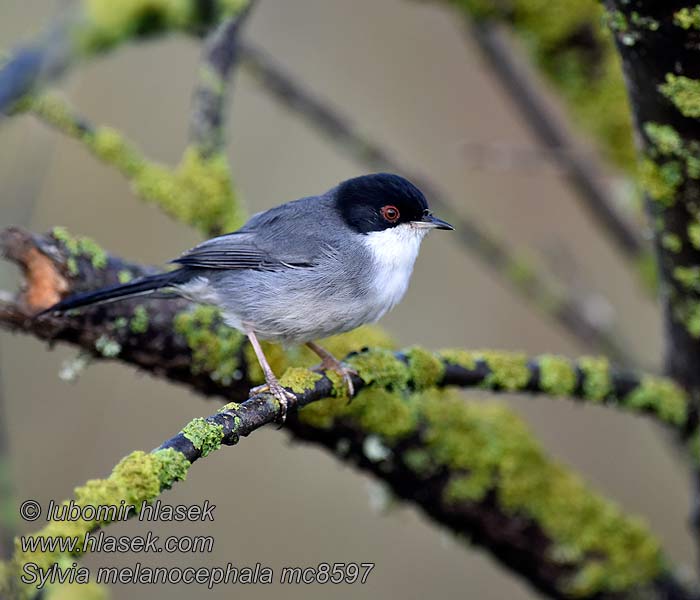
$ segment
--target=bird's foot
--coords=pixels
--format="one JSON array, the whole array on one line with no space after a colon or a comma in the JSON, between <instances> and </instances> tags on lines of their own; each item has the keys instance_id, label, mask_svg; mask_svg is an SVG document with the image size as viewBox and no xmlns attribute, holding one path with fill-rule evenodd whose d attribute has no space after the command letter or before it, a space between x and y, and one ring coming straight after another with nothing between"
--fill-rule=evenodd
<instances>
[{"instance_id":1,"label":"bird's foot","mask_svg":"<svg viewBox=\"0 0 700 600\"><path fill-rule=\"evenodd\" d=\"M250 395L255 395L263 393L269 393L272 395L279 401L281 409L281 414L278 420L280 426L285 423L288 410L291 404L292 406L296 400L296 396L291 392L282 386L276 378L268 378L267 382L250 390Z\"/></svg>"},{"instance_id":2,"label":"bird's foot","mask_svg":"<svg viewBox=\"0 0 700 600\"><path fill-rule=\"evenodd\" d=\"M348 396L350 400L353 398L355 392L352 377L358 375L357 371L345 365L336 359L325 357L318 368L314 369L319 371L326 370L332 370L342 377L347 387L348 392Z\"/></svg>"}]
</instances>

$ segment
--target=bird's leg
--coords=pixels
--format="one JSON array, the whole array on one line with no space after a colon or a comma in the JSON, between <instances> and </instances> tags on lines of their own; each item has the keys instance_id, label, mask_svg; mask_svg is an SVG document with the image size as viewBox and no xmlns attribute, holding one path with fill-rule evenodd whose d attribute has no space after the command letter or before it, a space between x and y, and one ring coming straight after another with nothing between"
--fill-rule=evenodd
<instances>
[{"instance_id":1,"label":"bird's leg","mask_svg":"<svg viewBox=\"0 0 700 600\"><path fill-rule=\"evenodd\" d=\"M345 366L328 351L314 342L307 342L306 345L310 349L322 359L320 367L321 369L332 370L341 375L347 386L350 398L352 398L354 394L354 386L352 380L352 375L357 375L357 372L349 367Z\"/></svg>"},{"instance_id":2,"label":"bird's leg","mask_svg":"<svg viewBox=\"0 0 700 600\"><path fill-rule=\"evenodd\" d=\"M288 408L290 403L296 400L296 396L284 388L279 382L267 361L261 346L254 332L251 330L246 332L264 374L266 383L250 390L252 394L256 394L264 392L269 392L279 401L282 409L281 423L285 423Z\"/></svg>"}]
</instances>

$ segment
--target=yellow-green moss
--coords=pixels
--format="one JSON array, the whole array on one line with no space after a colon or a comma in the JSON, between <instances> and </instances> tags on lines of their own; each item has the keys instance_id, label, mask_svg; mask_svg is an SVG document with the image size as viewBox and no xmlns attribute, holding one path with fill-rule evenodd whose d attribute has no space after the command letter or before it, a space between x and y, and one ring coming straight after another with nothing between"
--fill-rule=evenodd
<instances>
[{"instance_id":1,"label":"yellow-green moss","mask_svg":"<svg viewBox=\"0 0 700 600\"><path fill-rule=\"evenodd\" d=\"M195 418L186 425L182 430L182 434L191 441L194 447L200 451L203 457L220 448L223 437L223 426L219 424L211 422L203 418Z\"/></svg>"},{"instance_id":2,"label":"yellow-green moss","mask_svg":"<svg viewBox=\"0 0 700 600\"><path fill-rule=\"evenodd\" d=\"M167 448L154 451L153 456L159 464L159 478L161 489L166 489L171 487L173 483L184 480L191 464L183 453L171 448Z\"/></svg>"},{"instance_id":3,"label":"yellow-green moss","mask_svg":"<svg viewBox=\"0 0 700 600\"><path fill-rule=\"evenodd\" d=\"M144 306L140 305L135 308L133 315L130 320L129 326L131 331L136 334L143 334L148 330L149 324L149 318L147 309Z\"/></svg>"},{"instance_id":4,"label":"yellow-green moss","mask_svg":"<svg viewBox=\"0 0 700 600\"><path fill-rule=\"evenodd\" d=\"M411 347L406 352L411 380L415 388L420 390L437 385L442 379L445 371L443 362L433 353L425 350L419 347Z\"/></svg>"},{"instance_id":5,"label":"yellow-green moss","mask_svg":"<svg viewBox=\"0 0 700 600\"><path fill-rule=\"evenodd\" d=\"M679 283L684 288L688 291L693 291L697 292L700 291L700 267L694 266L689 267L679 266L675 266L672 272L673 279Z\"/></svg>"},{"instance_id":6,"label":"yellow-green moss","mask_svg":"<svg viewBox=\"0 0 700 600\"><path fill-rule=\"evenodd\" d=\"M352 356L348 360L348 364L357 371L361 379L367 384L375 384L379 387L385 387L395 389L402 389L406 387L410 377L410 372L407 364L398 359L392 351L383 349L371 349L365 352Z\"/></svg>"},{"instance_id":7,"label":"yellow-green moss","mask_svg":"<svg viewBox=\"0 0 700 600\"><path fill-rule=\"evenodd\" d=\"M688 237L690 241L692 246L696 249L700 250L700 223L696 222L691 222L687 228Z\"/></svg>"},{"instance_id":8,"label":"yellow-green moss","mask_svg":"<svg viewBox=\"0 0 700 600\"><path fill-rule=\"evenodd\" d=\"M124 284L129 283L133 278L133 274L127 269L123 269L119 271L117 275L119 283Z\"/></svg>"},{"instance_id":9,"label":"yellow-green moss","mask_svg":"<svg viewBox=\"0 0 700 600\"><path fill-rule=\"evenodd\" d=\"M150 36L171 31L195 31L204 24L201 21L202 14L193 0L121 0L117 2L110 0L83 0L84 19L75 32L76 42L80 51L88 55L108 50L126 40L133 38ZM214 22L236 14L247 4L247 0L214 0L208 17Z\"/></svg>"},{"instance_id":10,"label":"yellow-green moss","mask_svg":"<svg viewBox=\"0 0 700 600\"><path fill-rule=\"evenodd\" d=\"M491 372L485 379L483 383L483 387L488 388L499 388L508 391L517 391L525 388L530 379L530 372L527 366L527 358L525 354L512 352L490 351L481 351L474 354L476 360L483 360L489 368Z\"/></svg>"},{"instance_id":11,"label":"yellow-green moss","mask_svg":"<svg viewBox=\"0 0 700 600\"><path fill-rule=\"evenodd\" d=\"M447 349L439 351L439 355L447 362L454 365L460 366L468 370L473 370L476 366L476 360L474 352L461 349Z\"/></svg>"},{"instance_id":12,"label":"yellow-green moss","mask_svg":"<svg viewBox=\"0 0 700 600\"><path fill-rule=\"evenodd\" d=\"M544 355L538 358L537 363L539 367L540 377L540 387L546 392L555 395L564 396L571 395L574 391L576 387L577 379L576 373L570 361L560 357L552 355Z\"/></svg>"},{"instance_id":13,"label":"yellow-green moss","mask_svg":"<svg viewBox=\"0 0 700 600\"><path fill-rule=\"evenodd\" d=\"M671 101L682 114L687 117L696 118L700 117L700 81L683 76L668 73L666 76L666 82L660 85L659 89L662 94Z\"/></svg>"},{"instance_id":14,"label":"yellow-green moss","mask_svg":"<svg viewBox=\"0 0 700 600\"><path fill-rule=\"evenodd\" d=\"M680 27L687 30L690 29L700 29L700 5L696 5L692 7L685 7L674 13L674 23Z\"/></svg>"},{"instance_id":15,"label":"yellow-green moss","mask_svg":"<svg viewBox=\"0 0 700 600\"><path fill-rule=\"evenodd\" d=\"M679 133L672 127L668 125L664 125L654 122L648 122L644 124L644 130L652 144L654 145L661 155L666 156L676 155L683 151L683 141Z\"/></svg>"},{"instance_id":16,"label":"yellow-green moss","mask_svg":"<svg viewBox=\"0 0 700 600\"><path fill-rule=\"evenodd\" d=\"M468 403L457 397L428 392L423 395L422 413L427 422L425 439L431 460L450 468L454 474L445 489L445 502L477 501L493 489L501 507L505 512L535 521L557 548L568 548L567 554L578 556L582 566L568 581L562 582L562 590L574 596L586 596L632 588L654 579L664 569L659 544L640 521L626 518L619 508L592 493L579 478L547 459L520 419L503 406Z\"/></svg>"},{"instance_id":17,"label":"yellow-green moss","mask_svg":"<svg viewBox=\"0 0 700 600\"><path fill-rule=\"evenodd\" d=\"M191 371L196 374L207 373L212 380L227 384L241 376L240 351L245 338L240 332L228 327L222 322L219 310L213 306L198 306L193 310L184 312L176 315L174 322L176 332L184 337L188 346L192 352Z\"/></svg>"},{"instance_id":18,"label":"yellow-green moss","mask_svg":"<svg viewBox=\"0 0 700 600\"><path fill-rule=\"evenodd\" d=\"M677 235L672 233L663 233L661 237L661 242L663 247L670 252L677 254L682 251L682 242L681 238Z\"/></svg>"},{"instance_id":19,"label":"yellow-green moss","mask_svg":"<svg viewBox=\"0 0 700 600\"><path fill-rule=\"evenodd\" d=\"M700 338L700 302L694 298L679 298L672 297L672 313L675 320L683 325L691 336L695 338Z\"/></svg>"},{"instance_id":20,"label":"yellow-green moss","mask_svg":"<svg viewBox=\"0 0 700 600\"><path fill-rule=\"evenodd\" d=\"M646 157L640 161L639 172L639 179L642 186L652 199L656 200L666 206L671 206L675 203L676 197L676 193L683 180L682 168L680 162L676 161L671 161L659 164L650 158Z\"/></svg>"},{"instance_id":21,"label":"yellow-green moss","mask_svg":"<svg viewBox=\"0 0 700 600\"><path fill-rule=\"evenodd\" d=\"M679 386L669 379L647 376L641 380L640 385L631 392L623 399L623 403L627 406L634 409L644 409L654 411L662 419L676 426L681 426L686 422L687 416L688 402L686 394Z\"/></svg>"},{"instance_id":22,"label":"yellow-green moss","mask_svg":"<svg viewBox=\"0 0 700 600\"><path fill-rule=\"evenodd\" d=\"M101 269L107 266L108 259L106 253L102 247L97 244L94 240L88 237L83 237L73 236L63 227L57 226L52 229L51 234L54 238L63 245L68 254L67 266L71 275L77 275L78 269L77 258L83 257L90 261L91 265L96 269Z\"/></svg>"},{"instance_id":23,"label":"yellow-green moss","mask_svg":"<svg viewBox=\"0 0 700 600\"><path fill-rule=\"evenodd\" d=\"M280 380L281 385L290 389L296 394L300 394L313 389L316 383L323 378L321 374L302 367L289 367L284 373Z\"/></svg>"},{"instance_id":24,"label":"yellow-green moss","mask_svg":"<svg viewBox=\"0 0 700 600\"><path fill-rule=\"evenodd\" d=\"M612 386L608 359L604 357L582 357L577 361L580 369L583 374L583 384L582 386L584 397L597 403L603 400L612 392Z\"/></svg>"}]
</instances>

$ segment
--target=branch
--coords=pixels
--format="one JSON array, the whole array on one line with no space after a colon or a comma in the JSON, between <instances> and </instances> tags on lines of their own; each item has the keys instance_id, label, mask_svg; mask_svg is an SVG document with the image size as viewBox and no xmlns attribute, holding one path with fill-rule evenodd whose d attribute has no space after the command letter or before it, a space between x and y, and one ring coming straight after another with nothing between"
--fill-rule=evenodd
<instances>
[{"instance_id":1,"label":"branch","mask_svg":"<svg viewBox=\"0 0 700 600\"><path fill-rule=\"evenodd\" d=\"M677 1L660 4L649 1L634 2L634 8L621 1L607 0L605 5L623 64L637 135L641 148L640 179L646 195L645 207L652 226L657 257L666 334L665 364L667 372L687 390L697 411L700 388L700 214L697 207L700 194L700 172L698 160L700 153L700 67L697 62L698 34L700 11ZM696 490L694 523L696 538L700 543L700 491ZM700 489L700 473L696 468L695 485Z\"/></svg>"},{"instance_id":2,"label":"branch","mask_svg":"<svg viewBox=\"0 0 700 600\"><path fill-rule=\"evenodd\" d=\"M135 194L147 202L156 204L167 214L177 220L195 227L208 237L236 229L244 222L244 212L234 190L227 158L222 152L204 156L197 147L191 147L186 150L179 165L175 169L150 160L135 145L114 129L104 126L96 126L77 114L65 99L54 93L48 93L38 97L26 97L14 107L16 113L28 112L63 134L81 143L91 154L104 163L117 169L130 181Z\"/></svg>"},{"instance_id":3,"label":"branch","mask_svg":"<svg viewBox=\"0 0 700 600\"><path fill-rule=\"evenodd\" d=\"M598 222L618 249L628 258L639 259L643 249L640 234L616 208L607 190L601 183L602 177L591 160L586 160L579 154L571 151L571 142L568 135L550 112L536 84L532 81L503 33L490 22L477 20L472 22L471 32L494 74L506 90L532 132L543 146L558 156L558 160L564 168L564 173L592 218Z\"/></svg>"},{"instance_id":4,"label":"branch","mask_svg":"<svg viewBox=\"0 0 700 600\"><path fill-rule=\"evenodd\" d=\"M405 174L422 188L431 201L454 225L456 238L485 265L501 276L521 296L584 344L595 348L618 360L628 359L628 353L617 335L605 324L593 321L586 313L585 306L567 289L541 273L531 264L521 258L522 252L514 253L492 234L478 225L478 219L455 214L451 208L451 203L432 182L411 172L396 161L386 149L359 131L341 114L306 89L260 48L241 42L240 53L245 65L253 76L276 98L286 106L295 111L325 135L334 141L359 163L374 171L393 171Z\"/></svg>"},{"instance_id":5,"label":"branch","mask_svg":"<svg viewBox=\"0 0 700 600\"><path fill-rule=\"evenodd\" d=\"M209 157L223 151L224 145L223 125L224 121L224 108L228 85L238 60L238 41L242 27L252 10L256 0L252 0L237 16L224 22L207 37L204 44L203 57L199 68L198 81L194 91L190 130L190 139L196 146L202 156Z\"/></svg>"},{"instance_id":6,"label":"branch","mask_svg":"<svg viewBox=\"0 0 700 600\"><path fill-rule=\"evenodd\" d=\"M165 0L158 2L139 0L121 3L110 0L81 0L77 7L48 28L48 32L32 44L16 49L0 69L0 115L9 109L25 95L36 92L80 60L112 50L125 42L137 39L143 39L176 31L198 34L245 9L246 0Z\"/></svg>"},{"instance_id":7,"label":"branch","mask_svg":"<svg viewBox=\"0 0 700 600\"><path fill-rule=\"evenodd\" d=\"M684 425L686 396L669 381L615 372L602 359L583 359L576 364L550 355L531 360L520 354L454 351L431 353L415 347L396 353L381 348L389 343L380 333L367 329L330 339L329 348L340 356L369 344L377 349L350 354L346 360L357 370L356 389L365 391L348 404L344 385L335 374L307 371L314 360L309 354L268 346L267 353L285 385L296 394L301 411L290 413L286 428L297 438L327 447L343 459L381 478L397 496L416 503L435 521L487 548L498 560L552 598L570 596L636 597L642 591L654 598L688 597L665 569L658 544L636 520L628 520L619 510L588 490L578 478L547 459L522 423L504 407L471 402L436 391L443 386L479 387L497 391L523 391L578 395L582 400L616 405L652 414L677 428ZM67 341L101 358L117 358L164 378L189 385L203 394L243 400L262 376L242 335L223 326L215 310L171 300L114 303L63 316L34 319L30 316L59 296L150 271L114 257L88 254L65 236L34 236L18 229L5 230L0 240L4 254L24 269L26 285L14 303L0 303L1 326L52 341ZM280 416L280 408L273 396L261 395L227 407L206 419L196 419L151 454L134 453L117 466L107 485L99 480L76 490L76 500L83 504L136 504L151 499L185 475L188 465L222 445L231 445ZM70 529L70 535L93 529L99 524L88 521ZM60 523L52 524L41 534L68 535ZM38 559L47 567L59 557L48 555ZM71 276L67 263L73 258L79 272ZM115 491L110 497L95 496L107 488ZM16 568L28 557L16 556Z\"/></svg>"}]
</instances>

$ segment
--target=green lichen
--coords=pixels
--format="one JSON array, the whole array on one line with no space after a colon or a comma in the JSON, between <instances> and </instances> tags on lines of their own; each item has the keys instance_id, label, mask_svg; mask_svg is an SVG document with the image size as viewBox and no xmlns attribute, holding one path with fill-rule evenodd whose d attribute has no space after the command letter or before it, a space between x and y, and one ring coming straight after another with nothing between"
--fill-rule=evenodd
<instances>
[{"instance_id":1,"label":"green lichen","mask_svg":"<svg viewBox=\"0 0 700 600\"><path fill-rule=\"evenodd\" d=\"M297 394L301 394L314 388L315 384L322 379L322 375L318 373L305 368L297 367L291 367L285 371L284 375L280 379L281 385L288 388L293 392Z\"/></svg>"},{"instance_id":2,"label":"green lichen","mask_svg":"<svg viewBox=\"0 0 700 600\"><path fill-rule=\"evenodd\" d=\"M162 488L161 483L168 480L169 475L164 475L163 471L171 469L172 461L163 456L158 456L140 451L134 451L117 464L108 478L90 480L84 485L76 488L74 492L74 503L79 506L111 506L132 505L138 510L144 502L150 502L158 496ZM87 532L108 524L106 520L89 520L79 519L70 521L52 521L35 535L39 536L63 538L76 536L80 539ZM63 561L59 552L23 552L19 540L16 540L13 562L19 572L24 563L33 562L43 569L48 569L52 564ZM173 470L174 475L179 475L181 470Z\"/></svg>"},{"instance_id":3,"label":"green lichen","mask_svg":"<svg viewBox=\"0 0 700 600\"><path fill-rule=\"evenodd\" d=\"M675 320L683 325L691 336L697 339L700 338L700 301L694 298L679 298L672 297L672 313Z\"/></svg>"},{"instance_id":4,"label":"green lichen","mask_svg":"<svg viewBox=\"0 0 700 600\"><path fill-rule=\"evenodd\" d=\"M107 266L108 258L106 253L102 247L89 237L81 237L73 236L63 227L57 226L52 229L51 233L52 237L62 244L69 255L67 262L68 269L71 275L76 275L78 272L78 266L77 259L81 257L89 260L93 268L98 269L102 269Z\"/></svg>"},{"instance_id":5,"label":"green lichen","mask_svg":"<svg viewBox=\"0 0 700 600\"><path fill-rule=\"evenodd\" d=\"M692 246L696 249L700 250L700 223L696 222L691 222L687 228L687 234Z\"/></svg>"},{"instance_id":6,"label":"green lichen","mask_svg":"<svg viewBox=\"0 0 700 600\"><path fill-rule=\"evenodd\" d=\"M572 395L576 387L577 379L576 373L570 361L560 357L552 355L544 355L538 358L537 363L539 367L540 377L540 385L542 390L550 394L562 396Z\"/></svg>"},{"instance_id":7,"label":"green lichen","mask_svg":"<svg viewBox=\"0 0 700 600\"><path fill-rule=\"evenodd\" d=\"M644 124L644 130L650 142L654 145L661 155L666 156L673 156L677 155L683 151L683 141L679 133L672 127L668 125L664 125L654 122L648 122Z\"/></svg>"},{"instance_id":8,"label":"green lichen","mask_svg":"<svg viewBox=\"0 0 700 600\"><path fill-rule=\"evenodd\" d=\"M210 306L198 306L193 310L177 314L174 320L175 331L184 337L188 346L192 352L191 370L194 374L207 373L212 380L227 384L242 376L240 363L241 347L245 338L241 333L224 325L218 309Z\"/></svg>"},{"instance_id":9,"label":"green lichen","mask_svg":"<svg viewBox=\"0 0 700 600\"><path fill-rule=\"evenodd\" d=\"M145 333L148 329L149 325L149 317L147 309L143 306L139 304L135 309L130 321L129 326L132 333L139 334Z\"/></svg>"},{"instance_id":10,"label":"green lichen","mask_svg":"<svg viewBox=\"0 0 700 600\"><path fill-rule=\"evenodd\" d=\"M447 349L439 352L439 355L448 363L463 367L468 370L472 370L476 368L476 360L474 352L461 349Z\"/></svg>"},{"instance_id":11,"label":"green lichen","mask_svg":"<svg viewBox=\"0 0 700 600\"><path fill-rule=\"evenodd\" d=\"M700 5L696 5L692 7L685 7L674 13L674 24L686 30L693 29L700 29Z\"/></svg>"},{"instance_id":12,"label":"green lichen","mask_svg":"<svg viewBox=\"0 0 700 600\"><path fill-rule=\"evenodd\" d=\"M106 51L129 39L140 37L146 37L171 31L195 32L202 26L236 14L247 4L247 0L219 0L212 3L211 9L207 12L201 11L193 0L121 0L117 4L111 0L83 0L85 18L76 31L75 35L78 48L87 55ZM206 23L201 20L205 16L209 17Z\"/></svg>"},{"instance_id":13,"label":"green lichen","mask_svg":"<svg viewBox=\"0 0 700 600\"><path fill-rule=\"evenodd\" d=\"M506 513L533 520L553 542L555 547L568 549L566 554L578 556L578 570L563 585L563 592L573 596L589 596L633 588L654 579L664 568L658 543L639 520L625 518L619 508L589 491L580 479L557 464L549 461L538 444L533 440L522 421L504 406L466 403L461 398L428 392L423 395L422 415L426 418L425 442L432 462L448 467L453 474L445 488L445 501L449 503L479 501L493 490L497 502Z\"/></svg>"},{"instance_id":14,"label":"green lichen","mask_svg":"<svg viewBox=\"0 0 700 600\"><path fill-rule=\"evenodd\" d=\"M484 361L490 370L489 374L485 379L483 383L483 387L490 389L494 388L509 391L516 391L521 390L526 387L530 379L530 371L527 365L527 359L526 354L495 351L484 351L475 353L475 359Z\"/></svg>"},{"instance_id":15,"label":"green lichen","mask_svg":"<svg viewBox=\"0 0 700 600\"><path fill-rule=\"evenodd\" d=\"M600 402L606 399L612 391L612 385L610 373L610 366L607 358L603 357L581 357L577 362L580 369L583 375L582 389L585 398L595 402Z\"/></svg>"},{"instance_id":16,"label":"green lichen","mask_svg":"<svg viewBox=\"0 0 700 600\"><path fill-rule=\"evenodd\" d=\"M191 464L183 453L171 448L157 450L152 453L155 460L159 462L158 469L160 485L161 489L169 489L175 482L185 480L188 471Z\"/></svg>"},{"instance_id":17,"label":"green lichen","mask_svg":"<svg viewBox=\"0 0 700 600\"><path fill-rule=\"evenodd\" d=\"M639 179L643 188L652 199L656 200L663 205L669 207L675 204L677 191L683 181L683 171L680 161L670 161L660 164L648 157L644 157L640 162L639 171Z\"/></svg>"},{"instance_id":18,"label":"green lichen","mask_svg":"<svg viewBox=\"0 0 700 600\"><path fill-rule=\"evenodd\" d=\"M20 110L31 111L50 125L83 143L97 158L121 171L130 181L135 192L144 200L158 205L165 213L182 222L196 227L203 233L208 236L237 229L244 222L244 213L234 191L230 170L226 156L222 152L205 156L198 148L188 148L178 166L173 169L146 159L140 151L115 129L108 127L87 128L80 123L64 99L54 94L37 98L31 98L20 105ZM146 0L126 0L142 4ZM181 0L162 0L168 2Z\"/></svg>"},{"instance_id":19,"label":"green lichen","mask_svg":"<svg viewBox=\"0 0 700 600\"><path fill-rule=\"evenodd\" d=\"M95 341L95 348L99 354L106 358L113 358L118 356L121 351L121 345L117 341L112 339L104 333Z\"/></svg>"},{"instance_id":20,"label":"green lichen","mask_svg":"<svg viewBox=\"0 0 700 600\"><path fill-rule=\"evenodd\" d=\"M677 254L681 252L682 248L682 240L678 235L671 233L666 232L662 234L661 239L662 246L667 250L672 253Z\"/></svg>"},{"instance_id":21,"label":"green lichen","mask_svg":"<svg viewBox=\"0 0 700 600\"><path fill-rule=\"evenodd\" d=\"M220 448L223 437L223 426L209 421L203 418L195 418L183 428L182 433L188 440L190 440L195 448L200 451L203 457Z\"/></svg>"},{"instance_id":22,"label":"green lichen","mask_svg":"<svg viewBox=\"0 0 700 600\"><path fill-rule=\"evenodd\" d=\"M124 284L128 283L133 279L133 275L130 270L125 269L123 269L119 271L117 275L119 283Z\"/></svg>"},{"instance_id":23,"label":"green lichen","mask_svg":"<svg viewBox=\"0 0 700 600\"><path fill-rule=\"evenodd\" d=\"M655 412L662 419L673 425L682 426L687 420L687 397L685 393L679 386L669 379L645 376L637 387L623 399L623 404L636 410L649 410Z\"/></svg>"},{"instance_id":24,"label":"green lichen","mask_svg":"<svg viewBox=\"0 0 700 600\"><path fill-rule=\"evenodd\" d=\"M397 358L392 351L381 349L372 349L350 357L347 362L353 368L357 371L361 379L367 384L374 384L379 387L386 387L392 389L402 389L406 388L411 375L407 364Z\"/></svg>"},{"instance_id":25,"label":"green lichen","mask_svg":"<svg viewBox=\"0 0 700 600\"><path fill-rule=\"evenodd\" d=\"M406 352L411 380L415 388L419 390L436 386L443 378L445 369L442 361L433 353L425 350L419 347L411 347Z\"/></svg>"},{"instance_id":26,"label":"green lichen","mask_svg":"<svg viewBox=\"0 0 700 600\"><path fill-rule=\"evenodd\" d=\"M683 76L668 73L666 76L666 82L660 85L659 89L662 94L673 103L676 108L686 117L695 118L700 117L700 81Z\"/></svg>"},{"instance_id":27,"label":"green lichen","mask_svg":"<svg viewBox=\"0 0 700 600\"><path fill-rule=\"evenodd\" d=\"M679 266L675 266L672 272L673 279L679 283L687 291L700 292L700 267L693 266L689 267Z\"/></svg>"}]
</instances>

